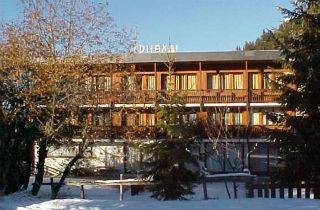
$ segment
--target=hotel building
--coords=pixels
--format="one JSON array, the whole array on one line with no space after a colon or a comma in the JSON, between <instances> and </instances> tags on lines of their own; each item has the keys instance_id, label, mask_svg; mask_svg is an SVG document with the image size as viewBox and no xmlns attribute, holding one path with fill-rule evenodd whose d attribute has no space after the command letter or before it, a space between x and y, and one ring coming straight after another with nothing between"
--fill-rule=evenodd
<instances>
[{"instance_id":1,"label":"hotel building","mask_svg":"<svg viewBox=\"0 0 320 210\"><path fill-rule=\"evenodd\" d=\"M279 62L280 58L280 51L231 51L227 52L178 52L170 54L173 60L168 61L168 53L149 53L124 56L122 64L130 69L130 73L124 74L120 71L107 74L96 72L86 80L86 90L93 102L84 107L85 111L85 118L91 122L96 131L96 143L90 147L85 160L86 168L92 168L96 171L105 170L133 173L141 169L141 165L144 155L135 148L130 146L130 142L148 140L157 138L155 126L156 118L154 111L155 103L162 103L157 100L159 93L164 95L169 91L175 91L183 94L185 105L189 111L187 116L183 116L185 120L192 121L196 123L204 119L211 119L211 122L218 122L228 127L228 134L218 140L223 144L231 144L237 149L241 162L241 169L248 168L252 174L267 175L271 173L275 166L278 158L277 151L269 141L265 132L265 128L273 129L279 127L273 124L267 117L267 112L281 112L278 100L280 93L272 84L278 73L284 72ZM203 129L202 134L202 149L208 152L204 153L205 165L211 173L232 172L226 160L219 164L209 155L212 148L212 141ZM59 164L64 161L70 156L70 152L62 148L51 148L48 154L47 163L47 171L54 173L54 168L59 168ZM130 129L132 127L140 129L139 135L130 135ZM172 62L173 66L170 77L168 73L168 62ZM120 94L111 97L110 92L116 89ZM170 83L173 87L169 90Z\"/></svg>"}]
</instances>

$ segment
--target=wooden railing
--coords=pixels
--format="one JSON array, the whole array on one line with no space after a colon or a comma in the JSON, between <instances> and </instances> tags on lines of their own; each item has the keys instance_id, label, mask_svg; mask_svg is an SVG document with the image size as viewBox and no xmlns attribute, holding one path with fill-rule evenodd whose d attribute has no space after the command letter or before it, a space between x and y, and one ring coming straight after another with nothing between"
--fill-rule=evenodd
<instances>
[{"instance_id":1,"label":"wooden railing","mask_svg":"<svg viewBox=\"0 0 320 210\"><path fill-rule=\"evenodd\" d=\"M156 132L155 126L103 126L98 126L100 127L96 127L92 128L91 133L92 134L98 138L107 139L119 139L117 138L126 139L150 139L155 138ZM78 135L81 136L81 134Z\"/></svg>"},{"instance_id":2,"label":"wooden railing","mask_svg":"<svg viewBox=\"0 0 320 210\"><path fill-rule=\"evenodd\" d=\"M164 102L164 99L168 99L174 94L179 95L183 98L185 103L246 103L244 102L263 103L278 102L281 92L273 90L250 90L249 92L246 90L194 90L172 91L171 92L163 90L157 91L140 90L138 91L107 91L91 92L85 93L87 103L96 104L108 104L112 103L117 104L151 104L156 102Z\"/></svg>"},{"instance_id":3,"label":"wooden railing","mask_svg":"<svg viewBox=\"0 0 320 210\"><path fill-rule=\"evenodd\" d=\"M250 93L250 102L259 102L263 103L274 102L278 102L281 94L281 92L277 90L251 90Z\"/></svg>"},{"instance_id":4,"label":"wooden railing","mask_svg":"<svg viewBox=\"0 0 320 210\"><path fill-rule=\"evenodd\" d=\"M92 128L91 133L98 138L105 139L116 139L120 138L129 139L142 139L165 138L162 133L157 130L155 126L99 126ZM272 130L276 130L283 129L283 126L277 125L268 126L258 125L251 126L245 125L229 125L223 129L228 129L227 132L223 134L224 136L223 138L227 137L228 138L262 138L266 137ZM196 134L198 136L205 139L208 138L208 134L200 124L198 124L198 128ZM216 128L212 128L212 133L221 131L217 126ZM80 132L78 136L81 136Z\"/></svg>"}]
</instances>

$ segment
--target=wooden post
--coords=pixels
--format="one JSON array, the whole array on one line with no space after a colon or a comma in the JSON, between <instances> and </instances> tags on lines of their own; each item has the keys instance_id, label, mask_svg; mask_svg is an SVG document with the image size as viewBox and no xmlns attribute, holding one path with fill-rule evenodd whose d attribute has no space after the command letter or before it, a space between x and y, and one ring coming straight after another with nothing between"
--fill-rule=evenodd
<instances>
[{"instance_id":1,"label":"wooden post","mask_svg":"<svg viewBox=\"0 0 320 210\"><path fill-rule=\"evenodd\" d=\"M306 182L305 194L305 198L308 198L309 200L310 196L310 187L308 183Z\"/></svg>"},{"instance_id":2,"label":"wooden post","mask_svg":"<svg viewBox=\"0 0 320 210\"><path fill-rule=\"evenodd\" d=\"M119 199L121 202L123 199L123 186L120 182L119 188L119 192L120 196ZM120 180L123 180L123 174L120 174Z\"/></svg>"},{"instance_id":3,"label":"wooden post","mask_svg":"<svg viewBox=\"0 0 320 210\"><path fill-rule=\"evenodd\" d=\"M204 200L207 200L208 198L207 189L206 178L207 177L203 176L203 181L202 179L203 185L203 190L204 196Z\"/></svg>"},{"instance_id":4,"label":"wooden post","mask_svg":"<svg viewBox=\"0 0 320 210\"><path fill-rule=\"evenodd\" d=\"M288 189L288 198L293 198L293 188L290 186Z\"/></svg>"},{"instance_id":5,"label":"wooden post","mask_svg":"<svg viewBox=\"0 0 320 210\"><path fill-rule=\"evenodd\" d=\"M315 185L313 189L314 197L314 199L320 199L320 189L319 185Z\"/></svg>"},{"instance_id":6,"label":"wooden post","mask_svg":"<svg viewBox=\"0 0 320 210\"><path fill-rule=\"evenodd\" d=\"M284 199L284 189L282 185L281 185L279 190L280 194L280 198L283 199Z\"/></svg>"},{"instance_id":7,"label":"wooden post","mask_svg":"<svg viewBox=\"0 0 320 210\"><path fill-rule=\"evenodd\" d=\"M263 197L263 194L262 187L259 183L258 188L258 197L261 198Z\"/></svg>"},{"instance_id":8,"label":"wooden post","mask_svg":"<svg viewBox=\"0 0 320 210\"><path fill-rule=\"evenodd\" d=\"M264 190L264 198L269 198L269 186L267 185L265 185Z\"/></svg>"},{"instance_id":9,"label":"wooden post","mask_svg":"<svg viewBox=\"0 0 320 210\"><path fill-rule=\"evenodd\" d=\"M126 142L123 142L123 156L124 154L123 159L123 167L124 173L127 173L127 167L128 157L127 159L128 153L128 146Z\"/></svg>"},{"instance_id":10,"label":"wooden post","mask_svg":"<svg viewBox=\"0 0 320 210\"><path fill-rule=\"evenodd\" d=\"M301 186L299 185L297 189L297 198L301 198Z\"/></svg>"},{"instance_id":11,"label":"wooden post","mask_svg":"<svg viewBox=\"0 0 320 210\"><path fill-rule=\"evenodd\" d=\"M82 184L80 187L80 197L81 199L85 199L85 196L84 187Z\"/></svg>"},{"instance_id":12,"label":"wooden post","mask_svg":"<svg viewBox=\"0 0 320 210\"><path fill-rule=\"evenodd\" d=\"M135 185L131 185L130 187L131 191L131 196L137 195L138 193L137 194L138 191Z\"/></svg>"},{"instance_id":13,"label":"wooden post","mask_svg":"<svg viewBox=\"0 0 320 210\"><path fill-rule=\"evenodd\" d=\"M247 182L246 185L246 198L253 198L254 196L253 188L252 187L251 183Z\"/></svg>"},{"instance_id":14,"label":"wooden post","mask_svg":"<svg viewBox=\"0 0 320 210\"><path fill-rule=\"evenodd\" d=\"M276 198L276 192L275 187L272 183L271 185L271 198Z\"/></svg>"}]
</instances>

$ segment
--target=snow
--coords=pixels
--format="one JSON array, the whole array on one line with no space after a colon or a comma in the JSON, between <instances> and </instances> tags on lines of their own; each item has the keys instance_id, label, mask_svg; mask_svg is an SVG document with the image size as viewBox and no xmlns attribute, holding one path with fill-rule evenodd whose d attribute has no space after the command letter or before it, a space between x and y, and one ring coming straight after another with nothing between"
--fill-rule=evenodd
<instances>
[{"instance_id":1,"label":"snow","mask_svg":"<svg viewBox=\"0 0 320 210\"><path fill-rule=\"evenodd\" d=\"M256 177L253 175L251 175L247 173L228 173L224 174L218 174L206 175L207 178L222 178L237 177Z\"/></svg>"},{"instance_id":2,"label":"snow","mask_svg":"<svg viewBox=\"0 0 320 210\"><path fill-rule=\"evenodd\" d=\"M248 199L244 198L245 193L244 184L239 183L239 189L238 193L239 199L228 199L224 185L224 183L218 182L208 183L208 190L209 200L203 200L203 194L201 185L195 187L195 194L189 197L189 201L158 201L150 197L150 192L145 192L135 196L130 196L130 189L126 188L124 196L124 201L119 201L119 187L105 186L93 186L85 185L85 191L86 199L80 199L80 192L79 187L73 186L65 186L60 193L58 199L54 200L50 200L50 186L43 186L38 196L34 197L28 192L19 192L8 196L0 197L0 210L56 210L60 209L75 210L147 210L174 210L181 209L185 210L198 209L204 210L208 209L213 210L275 210L320 210L320 201L309 199L266 199L260 198ZM230 192L233 195L232 183L228 183Z\"/></svg>"},{"instance_id":3,"label":"snow","mask_svg":"<svg viewBox=\"0 0 320 210\"><path fill-rule=\"evenodd\" d=\"M133 179L115 180L95 180L85 179L87 180L81 179L73 179L69 181L64 182L68 185L74 185L79 186L79 184L83 184L84 185L88 184L93 185L114 185L121 184L126 185L126 184L130 185L130 183L140 183L145 182L144 180L140 179Z\"/></svg>"}]
</instances>

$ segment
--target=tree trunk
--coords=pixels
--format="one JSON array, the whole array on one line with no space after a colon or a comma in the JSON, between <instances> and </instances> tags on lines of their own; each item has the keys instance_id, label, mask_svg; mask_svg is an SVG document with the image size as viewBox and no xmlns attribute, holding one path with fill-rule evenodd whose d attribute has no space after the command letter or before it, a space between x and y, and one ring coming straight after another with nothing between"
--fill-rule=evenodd
<instances>
[{"instance_id":1,"label":"tree trunk","mask_svg":"<svg viewBox=\"0 0 320 210\"><path fill-rule=\"evenodd\" d=\"M51 199L56 199L59 191L64 184L66 178L69 174L72 167L73 166L74 166L77 161L82 158L82 153L80 154L78 154L74 157L71 160L67 165L64 170L62 176L59 181L58 183L52 183L51 188Z\"/></svg>"},{"instance_id":2,"label":"tree trunk","mask_svg":"<svg viewBox=\"0 0 320 210\"><path fill-rule=\"evenodd\" d=\"M225 186L229 199L231 199L231 195L228 187L227 182L225 179L224 182Z\"/></svg>"},{"instance_id":3,"label":"tree trunk","mask_svg":"<svg viewBox=\"0 0 320 210\"><path fill-rule=\"evenodd\" d=\"M26 170L22 181L23 183L22 189L27 190L29 184L29 180L32 172L32 158L33 142L35 141L31 140L33 141L29 141L27 146L26 153Z\"/></svg>"},{"instance_id":4,"label":"tree trunk","mask_svg":"<svg viewBox=\"0 0 320 210\"><path fill-rule=\"evenodd\" d=\"M47 156L47 139L42 139L40 142L39 146L38 159L37 168L37 172L33 185L32 191L32 195L36 196L38 193L42 184L44 175L44 170L45 160Z\"/></svg>"}]
</instances>

